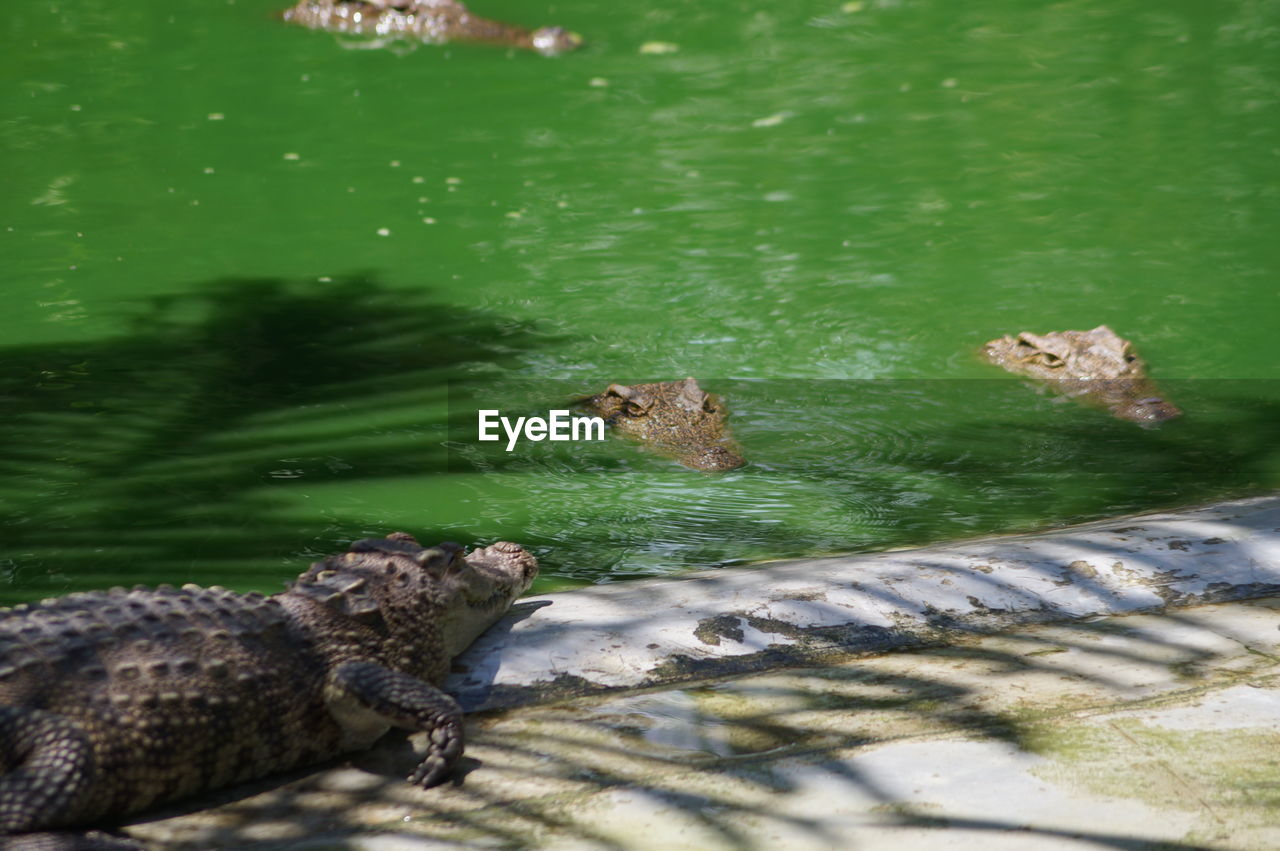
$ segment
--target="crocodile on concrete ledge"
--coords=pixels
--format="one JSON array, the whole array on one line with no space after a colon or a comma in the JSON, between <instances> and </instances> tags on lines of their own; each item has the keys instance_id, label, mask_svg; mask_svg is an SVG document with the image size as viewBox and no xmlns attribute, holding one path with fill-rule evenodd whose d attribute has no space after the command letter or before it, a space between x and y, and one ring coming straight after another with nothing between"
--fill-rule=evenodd
<instances>
[{"instance_id":1,"label":"crocodile on concrete ledge","mask_svg":"<svg viewBox=\"0 0 1280 851\"><path fill-rule=\"evenodd\" d=\"M1134 351L1130 342L1120 337L1104 324L1089 331L1064 331L1040 335L1024 332L990 341L983 346L984 356L993 363L1013 373L1048 382L1051 387L1062 394L1101 406L1117 418L1139 423L1154 423L1180 416L1182 411L1165 400L1147 376L1145 364Z\"/></svg>"},{"instance_id":2,"label":"crocodile on concrete ledge","mask_svg":"<svg viewBox=\"0 0 1280 851\"><path fill-rule=\"evenodd\" d=\"M612 384L602 393L583 398L580 403L623 433L635 436L690 468L710 471L735 469L746 463L733 442L728 428L726 410L719 398L701 390L692 377L681 381L628 385Z\"/></svg>"},{"instance_id":3,"label":"crocodile on concrete ledge","mask_svg":"<svg viewBox=\"0 0 1280 851\"><path fill-rule=\"evenodd\" d=\"M284 591L269 597L194 586L79 593L0 611L0 848L121 848L117 841L59 829L80 826L368 747L392 727L429 733L428 753L408 780L425 788L447 779L463 750L461 712L454 700L438 689L452 659L501 616L530 585L537 572L536 558L514 543L500 542L464 555L456 543L423 549L409 534L395 533L384 539L366 539L313 565Z\"/></svg>"},{"instance_id":4,"label":"crocodile on concrete ledge","mask_svg":"<svg viewBox=\"0 0 1280 851\"><path fill-rule=\"evenodd\" d=\"M553 55L573 50L581 45L581 37L560 27L543 27L532 31L476 16L456 0L302 0L281 14L284 20L315 29L356 36L368 36L383 40L412 39L435 44L450 42L473 42L530 49L545 55Z\"/></svg>"}]
</instances>

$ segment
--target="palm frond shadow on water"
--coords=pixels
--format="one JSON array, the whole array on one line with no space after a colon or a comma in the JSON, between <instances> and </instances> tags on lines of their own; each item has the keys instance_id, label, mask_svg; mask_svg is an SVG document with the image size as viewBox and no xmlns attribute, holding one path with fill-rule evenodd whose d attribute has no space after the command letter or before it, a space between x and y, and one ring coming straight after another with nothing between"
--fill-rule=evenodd
<instances>
[{"instance_id":1,"label":"palm frond shadow on water","mask_svg":"<svg viewBox=\"0 0 1280 851\"><path fill-rule=\"evenodd\" d=\"M326 283L302 284L269 278L212 281L187 296L153 300L134 313L128 337L92 342L10 348L0 353L0 535L7 596L17 599L105 584L203 579L211 572L224 583L251 582L264 565L287 565L285 576L301 569L307 558L342 548L350 538L386 529L359 529L335 516L327 526L290 517L274 499L271 487L303 475L311 482L342 482L442 472L447 468L443 438L448 382L464 385L484 369L512 364L533 347L553 341L502 317L433 302L421 292L388 288L369 276L356 275ZM425 538L465 531L416 527Z\"/></svg>"},{"instance_id":2,"label":"palm frond shadow on water","mask_svg":"<svg viewBox=\"0 0 1280 851\"><path fill-rule=\"evenodd\" d=\"M1054 753L1056 723L1094 715L1115 694L1125 694L1128 680L1159 683L1175 669L1191 691L1223 661L1204 639L1216 626L1191 610L1173 610L1132 621L1079 622L1015 630L985 639L980 633L956 646L917 649L882 659L832 659L831 664L734 680L687 683L675 691L627 692L482 716L471 725L469 754L454 784L424 792L407 787L403 780L417 758L409 741L392 740L353 760L358 769L334 768L225 804L211 813L139 822L131 831L165 851L199 848L250 848L265 851L354 848L358 840L433 840L475 847L528 847L580 842L586 847L644 849L649 823L666 842L679 826L686 847L774 849L779 829L810 847L860 847L850 830L861 824L892 830L952 832L1063 839L1089 847L1121 849L1191 849L1227 846L1143 835L1140 828L1107 829L1105 819L1078 825L1062 814L1038 822L1072 827L1036 827L1033 812L1057 811L1058 797L1006 807L990 802L969 817L914 803L858 757L876 746L933 741L940 735L965 742L996 744L1024 754ZM1026 708L991 698L1006 676L1070 682L1068 707ZM1209 830L1231 831L1203 795L1232 800L1232 789L1185 791L1186 778L1177 778L1186 811L1203 805ZM1158 752L1140 754L1158 773L1170 769ZM1124 785L1115 806L1139 793ZM1247 681L1263 673L1237 670L1232 676ZM277 832L269 839L262 834L264 824ZM1074 812L1087 812L1084 798Z\"/></svg>"}]
</instances>

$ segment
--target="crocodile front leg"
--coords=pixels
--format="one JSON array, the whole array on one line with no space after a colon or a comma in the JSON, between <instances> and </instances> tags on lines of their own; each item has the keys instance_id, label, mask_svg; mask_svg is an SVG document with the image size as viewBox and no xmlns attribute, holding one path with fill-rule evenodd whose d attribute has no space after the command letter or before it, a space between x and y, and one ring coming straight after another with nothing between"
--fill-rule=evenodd
<instances>
[{"instance_id":1,"label":"crocodile front leg","mask_svg":"<svg viewBox=\"0 0 1280 851\"><path fill-rule=\"evenodd\" d=\"M426 732L429 737L429 752L408 780L424 788L435 786L447 779L464 749L462 711L453 699L427 682L371 662L352 662L341 663L333 671L326 686L326 702L331 712L347 732L352 746L365 747L392 726L409 730Z\"/></svg>"},{"instance_id":2,"label":"crocodile front leg","mask_svg":"<svg viewBox=\"0 0 1280 851\"><path fill-rule=\"evenodd\" d=\"M0 835L74 823L84 816L85 799L95 779L94 762L91 745L83 729L68 717L44 711L18 707L0 706L0 783Z\"/></svg>"}]
</instances>

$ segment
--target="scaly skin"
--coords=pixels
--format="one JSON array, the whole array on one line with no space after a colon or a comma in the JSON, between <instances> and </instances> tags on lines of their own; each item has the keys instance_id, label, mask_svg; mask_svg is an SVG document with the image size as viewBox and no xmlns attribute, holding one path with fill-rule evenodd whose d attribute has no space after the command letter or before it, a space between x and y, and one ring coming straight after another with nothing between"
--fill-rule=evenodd
<instances>
[{"instance_id":1,"label":"scaly skin","mask_svg":"<svg viewBox=\"0 0 1280 851\"><path fill-rule=\"evenodd\" d=\"M682 381L627 385L612 384L602 393L581 399L580 403L620 431L635 436L692 469L713 471L733 469L746 464L728 430L726 409L718 398L701 390L693 378Z\"/></svg>"},{"instance_id":2,"label":"scaly skin","mask_svg":"<svg viewBox=\"0 0 1280 851\"><path fill-rule=\"evenodd\" d=\"M369 539L311 566L287 590L270 597L195 586L80 593L0 611L0 847L95 847L85 835L29 832L85 824L366 748L392 726L429 733L431 748L409 780L426 788L444 781L463 750L461 714L455 702L437 688L448 671L450 659L503 614L537 574L536 559L515 544L501 542L464 556L456 543L424 549L410 536L397 532L385 539Z\"/></svg>"},{"instance_id":3,"label":"scaly skin","mask_svg":"<svg viewBox=\"0 0 1280 851\"><path fill-rule=\"evenodd\" d=\"M986 359L1010 372L1048 382L1051 387L1062 394L1101 406L1118 418L1139 423L1154 423L1180 416L1181 410L1163 399L1153 382L1147 377L1145 364L1135 353L1131 344L1104 325L1088 331L1067 331L1038 335L1027 332L990 341L983 346Z\"/></svg>"},{"instance_id":4,"label":"scaly skin","mask_svg":"<svg viewBox=\"0 0 1280 851\"><path fill-rule=\"evenodd\" d=\"M311 28L349 35L370 36L383 39L410 38L436 44L456 41L482 43L526 49L549 55L572 51L581 45L581 36L558 27L544 27L532 31L473 15L463 4L452 0L302 0L282 14L283 19Z\"/></svg>"}]
</instances>

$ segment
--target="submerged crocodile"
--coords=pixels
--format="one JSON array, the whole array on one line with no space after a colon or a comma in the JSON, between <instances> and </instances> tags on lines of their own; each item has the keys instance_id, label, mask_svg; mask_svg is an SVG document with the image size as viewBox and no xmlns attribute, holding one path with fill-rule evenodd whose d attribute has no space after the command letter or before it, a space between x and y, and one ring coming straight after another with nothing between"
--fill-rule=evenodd
<instances>
[{"instance_id":1,"label":"submerged crocodile","mask_svg":"<svg viewBox=\"0 0 1280 851\"><path fill-rule=\"evenodd\" d=\"M0 847L119 847L72 832L49 829L79 826L368 747L392 726L429 733L429 751L408 780L426 789L447 779L463 750L461 711L438 687L455 656L506 611L537 575L535 558L516 544L500 542L464 555L456 543L423 549L409 534L395 533L384 539L366 539L313 565L284 591L269 597L194 586L79 593L0 611Z\"/></svg>"},{"instance_id":2,"label":"submerged crocodile","mask_svg":"<svg viewBox=\"0 0 1280 851\"><path fill-rule=\"evenodd\" d=\"M579 401L589 410L622 432L635 436L688 467L703 470L729 470L746 464L729 434L726 410L718 397L703 392L692 377L681 381L628 385L612 384L602 393L583 398Z\"/></svg>"},{"instance_id":3,"label":"submerged crocodile","mask_svg":"<svg viewBox=\"0 0 1280 851\"><path fill-rule=\"evenodd\" d=\"M990 341L984 345L983 351L988 360L1013 373L1047 381L1059 393L1101 406L1118 418L1139 423L1153 423L1181 416L1181 410L1165 400L1147 376L1144 362L1136 355L1130 342L1120 337L1104 324L1089 331L1065 331L1040 335L1024 332Z\"/></svg>"},{"instance_id":4,"label":"submerged crocodile","mask_svg":"<svg viewBox=\"0 0 1280 851\"><path fill-rule=\"evenodd\" d=\"M311 28L349 35L370 36L380 39L413 39L435 44L455 41L483 43L529 49L549 56L573 50L581 45L581 37L560 27L545 27L531 30L475 16L458 0L302 0L282 14L283 19Z\"/></svg>"}]
</instances>

